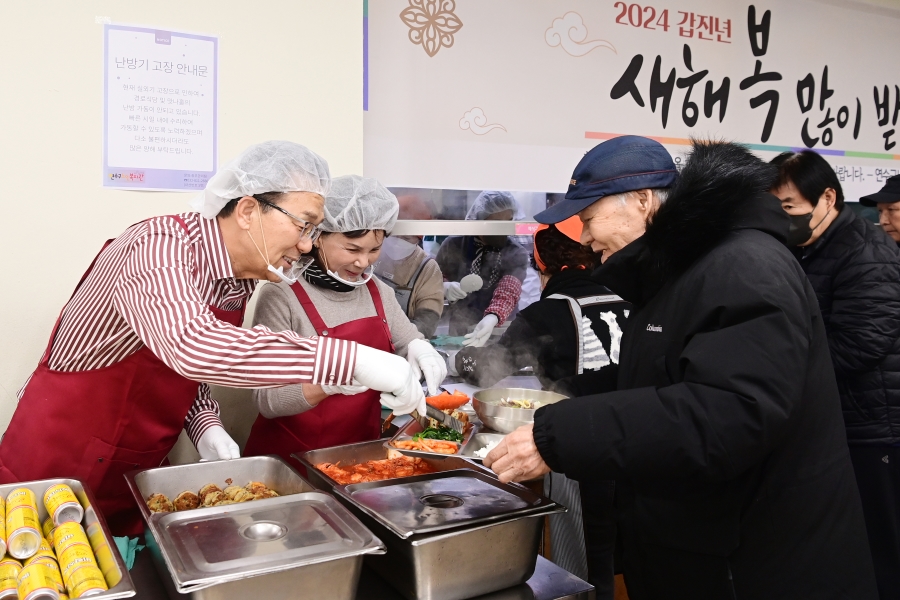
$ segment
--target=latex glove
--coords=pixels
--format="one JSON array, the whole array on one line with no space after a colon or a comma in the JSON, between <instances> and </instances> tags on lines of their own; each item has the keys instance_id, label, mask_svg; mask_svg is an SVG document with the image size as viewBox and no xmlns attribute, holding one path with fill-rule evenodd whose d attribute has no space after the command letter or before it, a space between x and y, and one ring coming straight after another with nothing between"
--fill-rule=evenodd
<instances>
[{"instance_id":1,"label":"latex glove","mask_svg":"<svg viewBox=\"0 0 900 600\"><path fill-rule=\"evenodd\" d=\"M359 383L354 380L351 385L340 386L334 386L323 384L321 387L324 393L330 396L333 395L354 395L362 393L368 390L368 387L360 385L355 385Z\"/></svg>"},{"instance_id":2,"label":"latex glove","mask_svg":"<svg viewBox=\"0 0 900 600\"><path fill-rule=\"evenodd\" d=\"M392 353L382 351L366 346L357 344L356 362L353 377L352 385L359 385L383 392L392 393L405 393L410 378L414 378L415 374L411 366L406 359Z\"/></svg>"},{"instance_id":3,"label":"latex glove","mask_svg":"<svg viewBox=\"0 0 900 600\"><path fill-rule=\"evenodd\" d=\"M410 368L408 378L406 384L402 390L398 390L392 393L381 393L381 403L391 409L395 415L402 415L417 411L423 416L426 414L426 405L425 396L418 378Z\"/></svg>"},{"instance_id":4,"label":"latex glove","mask_svg":"<svg viewBox=\"0 0 900 600\"><path fill-rule=\"evenodd\" d=\"M488 340L493 330L497 325L499 321L498 317L493 314L488 314L477 324L472 332L464 336L463 346L483 347Z\"/></svg>"},{"instance_id":5,"label":"latex glove","mask_svg":"<svg viewBox=\"0 0 900 600\"><path fill-rule=\"evenodd\" d=\"M447 367L443 358L434 348L431 344L421 339L413 339L407 347L407 359L420 380L423 375L430 395L434 396L439 394L439 387L447 374Z\"/></svg>"},{"instance_id":6,"label":"latex glove","mask_svg":"<svg viewBox=\"0 0 900 600\"><path fill-rule=\"evenodd\" d=\"M196 444L196 448L202 459L211 461L218 460L227 460L240 458L240 452L238 444L232 439L222 426L217 425L213 425L206 430L201 436Z\"/></svg>"},{"instance_id":7,"label":"latex glove","mask_svg":"<svg viewBox=\"0 0 900 600\"><path fill-rule=\"evenodd\" d=\"M443 285L444 291L444 295L448 303L453 303L466 297L468 293L462 290L459 282L444 282Z\"/></svg>"}]
</instances>

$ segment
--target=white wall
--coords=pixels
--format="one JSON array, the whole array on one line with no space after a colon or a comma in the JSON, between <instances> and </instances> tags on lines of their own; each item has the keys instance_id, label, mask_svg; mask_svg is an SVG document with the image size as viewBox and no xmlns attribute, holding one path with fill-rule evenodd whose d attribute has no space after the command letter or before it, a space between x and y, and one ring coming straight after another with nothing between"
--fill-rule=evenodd
<instances>
[{"instance_id":1,"label":"white wall","mask_svg":"<svg viewBox=\"0 0 900 600\"><path fill-rule=\"evenodd\" d=\"M4 430L15 408L15 394L40 359L55 318L103 241L145 217L184 211L191 194L105 190L100 187L102 114L102 28L96 17L109 17L113 23L150 26L164 30L180 30L219 36L219 162L227 161L247 145L267 139L287 139L307 145L328 159L333 175L362 171L362 0L134 0L3 0L0 4L0 20L5 26L0 41L0 201L0 271L5 279L0 305L0 431ZM225 415L230 428L249 429L248 416Z\"/></svg>"}]
</instances>

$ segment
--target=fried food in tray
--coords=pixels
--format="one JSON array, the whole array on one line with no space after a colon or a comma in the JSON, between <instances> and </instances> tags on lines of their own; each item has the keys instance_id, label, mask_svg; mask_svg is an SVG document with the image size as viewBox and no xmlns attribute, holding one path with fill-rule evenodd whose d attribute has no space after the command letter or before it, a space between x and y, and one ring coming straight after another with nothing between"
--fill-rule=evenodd
<instances>
[{"instance_id":1,"label":"fried food in tray","mask_svg":"<svg viewBox=\"0 0 900 600\"><path fill-rule=\"evenodd\" d=\"M173 503L176 511L181 511L199 508L201 504L201 500L200 496L190 491L183 491L175 499Z\"/></svg>"},{"instance_id":2,"label":"fried food in tray","mask_svg":"<svg viewBox=\"0 0 900 600\"><path fill-rule=\"evenodd\" d=\"M172 502L163 494L152 494L147 500L148 509L152 512L174 512L175 508Z\"/></svg>"},{"instance_id":3,"label":"fried food in tray","mask_svg":"<svg viewBox=\"0 0 900 600\"><path fill-rule=\"evenodd\" d=\"M262 483L252 481L243 487L230 485L223 490L215 484L206 484L196 494L189 490L180 493L173 503L163 494L153 494L147 498L147 506L152 513L161 512L171 512L230 505L254 500L278 497L279 494Z\"/></svg>"},{"instance_id":4,"label":"fried food in tray","mask_svg":"<svg viewBox=\"0 0 900 600\"><path fill-rule=\"evenodd\" d=\"M402 455L396 457L379 460L372 460L352 465L342 466L338 463L318 463L315 467L341 485L377 481L424 474L434 473L435 469L422 458Z\"/></svg>"}]
</instances>

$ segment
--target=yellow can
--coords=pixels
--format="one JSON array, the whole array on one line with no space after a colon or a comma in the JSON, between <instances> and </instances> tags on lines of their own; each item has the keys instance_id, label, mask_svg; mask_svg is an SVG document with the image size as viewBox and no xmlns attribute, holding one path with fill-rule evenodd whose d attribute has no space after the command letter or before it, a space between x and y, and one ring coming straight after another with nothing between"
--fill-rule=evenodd
<instances>
[{"instance_id":1,"label":"yellow can","mask_svg":"<svg viewBox=\"0 0 900 600\"><path fill-rule=\"evenodd\" d=\"M59 592L65 591L66 587L63 580L58 563L55 559L47 557L41 557L24 566L29 566L30 564L39 563L45 564L49 569L51 577L55 583Z\"/></svg>"},{"instance_id":2,"label":"yellow can","mask_svg":"<svg viewBox=\"0 0 900 600\"><path fill-rule=\"evenodd\" d=\"M111 578L111 574L117 572L116 563L110 547L105 542L102 545L94 547L94 553L96 560L98 566L108 580Z\"/></svg>"},{"instance_id":3,"label":"yellow can","mask_svg":"<svg viewBox=\"0 0 900 600\"><path fill-rule=\"evenodd\" d=\"M59 600L59 594L56 584L52 577L52 571L47 565L42 562L38 562L23 568L17 579L18 600Z\"/></svg>"},{"instance_id":4,"label":"yellow can","mask_svg":"<svg viewBox=\"0 0 900 600\"><path fill-rule=\"evenodd\" d=\"M6 502L4 497L0 494L0 558L6 553Z\"/></svg>"},{"instance_id":5,"label":"yellow can","mask_svg":"<svg viewBox=\"0 0 900 600\"><path fill-rule=\"evenodd\" d=\"M40 558L44 558L44 557L56 560L56 556L49 542L44 538L42 537L40 545L36 553L24 561L23 565L26 566Z\"/></svg>"},{"instance_id":6,"label":"yellow can","mask_svg":"<svg viewBox=\"0 0 900 600\"><path fill-rule=\"evenodd\" d=\"M75 544L83 544L89 547L90 543L84 530L79 523L67 522L57 526L53 533L53 547L56 553L57 557L60 557L68 546Z\"/></svg>"},{"instance_id":7,"label":"yellow can","mask_svg":"<svg viewBox=\"0 0 900 600\"><path fill-rule=\"evenodd\" d=\"M28 558L36 552L41 543L40 525L34 493L28 488L17 488L7 496L6 511L7 552L13 557L19 559Z\"/></svg>"},{"instance_id":8,"label":"yellow can","mask_svg":"<svg viewBox=\"0 0 900 600\"><path fill-rule=\"evenodd\" d=\"M74 544L67 547L59 556L59 563L62 568L63 577L68 581L69 575L75 570L85 565L92 566L99 568L94 554L90 546L82 544Z\"/></svg>"},{"instance_id":9,"label":"yellow can","mask_svg":"<svg viewBox=\"0 0 900 600\"><path fill-rule=\"evenodd\" d=\"M42 531L44 538L48 540L52 540L52 533L55 528L55 525L51 516L49 516L42 522Z\"/></svg>"},{"instance_id":10,"label":"yellow can","mask_svg":"<svg viewBox=\"0 0 900 600\"><path fill-rule=\"evenodd\" d=\"M66 484L58 484L49 487L44 493L43 500L48 513L52 518L55 525L59 525L68 522L75 522L80 523L85 512L70 486Z\"/></svg>"},{"instance_id":11,"label":"yellow can","mask_svg":"<svg viewBox=\"0 0 900 600\"><path fill-rule=\"evenodd\" d=\"M0 561L0 599L17 599L18 595L17 588L17 578L22 569L22 565L16 560L8 557Z\"/></svg>"},{"instance_id":12,"label":"yellow can","mask_svg":"<svg viewBox=\"0 0 900 600\"><path fill-rule=\"evenodd\" d=\"M71 597L75 598L99 594L109 589L102 573L97 567L84 566L71 573L67 582L68 592Z\"/></svg>"}]
</instances>

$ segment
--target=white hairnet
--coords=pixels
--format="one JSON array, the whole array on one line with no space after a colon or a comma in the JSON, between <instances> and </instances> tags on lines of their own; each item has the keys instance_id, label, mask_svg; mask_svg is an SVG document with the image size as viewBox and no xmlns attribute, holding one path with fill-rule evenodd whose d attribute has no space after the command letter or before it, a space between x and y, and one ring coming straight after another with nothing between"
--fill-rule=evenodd
<instances>
[{"instance_id":1,"label":"white hairnet","mask_svg":"<svg viewBox=\"0 0 900 600\"><path fill-rule=\"evenodd\" d=\"M203 193L190 202L191 207L205 218L213 219L230 200L267 192L310 192L325 196L330 188L330 175L327 161L304 146L292 142L275 140L264 142L251 146L229 163L218 170L208 182Z\"/></svg>"},{"instance_id":2,"label":"white hairnet","mask_svg":"<svg viewBox=\"0 0 900 600\"><path fill-rule=\"evenodd\" d=\"M399 212L399 203L396 197L376 180L355 175L347 175L333 179L331 189L325 199L325 217L320 226L324 232L348 232L360 230L385 230L389 235L397 220Z\"/></svg>"},{"instance_id":3,"label":"white hairnet","mask_svg":"<svg viewBox=\"0 0 900 600\"><path fill-rule=\"evenodd\" d=\"M518 202L509 191L497 191L485 190L480 193L473 205L468 211L465 218L467 220L484 220L489 216L507 210L513 210L512 220L519 220L524 218L524 214Z\"/></svg>"}]
</instances>

